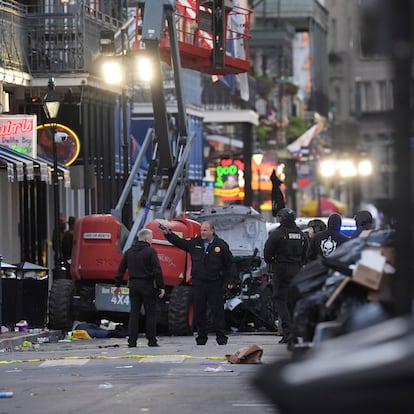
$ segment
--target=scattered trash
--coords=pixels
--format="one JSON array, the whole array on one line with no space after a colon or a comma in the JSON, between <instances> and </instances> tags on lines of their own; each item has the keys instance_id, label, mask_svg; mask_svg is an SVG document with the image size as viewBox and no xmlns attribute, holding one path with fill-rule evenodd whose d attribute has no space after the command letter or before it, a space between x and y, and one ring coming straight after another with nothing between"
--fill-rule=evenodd
<instances>
[{"instance_id":1,"label":"scattered trash","mask_svg":"<svg viewBox=\"0 0 414 414\"><path fill-rule=\"evenodd\" d=\"M23 341L22 344L23 347L32 347L33 343L32 345L32 342L28 341Z\"/></svg>"},{"instance_id":2,"label":"scattered trash","mask_svg":"<svg viewBox=\"0 0 414 414\"><path fill-rule=\"evenodd\" d=\"M10 391L0 391L0 398L9 398L13 397L14 393Z\"/></svg>"},{"instance_id":3,"label":"scattered trash","mask_svg":"<svg viewBox=\"0 0 414 414\"><path fill-rule=\"evenodd\" d=\"M236 352L232 354L225 355L226 359L233 364L251 364L260 363L263 352L263 348L256 344L254 344L249 346L241 348Z\"/></svg>"},{"instance_id":4,"label":"scattered trash","mask_svg":"<svg viewBox=\"0 0 414 414\"><path fill-rule=\"evenodd\" d=\"M98 389L109 389L113 387L114 386L110 383L106 382L106 383L99 384Z\"/></svg>"},{"instance_id":5,"label":"scattered trash","mask_svg":"<svg viewBox=\"0 0 414 414\"><path fill-rule=\"evenodd\" d=\"M26 320L21 320L15 325L18 329L18 331L23 332L27 332L28 330L28 324Z\"/></svg>"},{"instance_id":6,"label":"scattered trash","mask_svg":"<svg viewBox=\"0 0 414 414\"><path fill-rule=\"evenodd\" d=\"M5 326L1 326L1 333L5 333L9 332L9 328Z\"/></svg>"},{"instance_id":7,"label":"scattered trash","mask_svg":"<svg viewBox=\"0 0 414 414\"><path fill-rule=\"evenodd\" d=\"M73 338L82 339L92 339L91 337L86 330L73 330L72 333Z\"/></svg>"},{"instance_id":8,"label":"scattered trash","mask_svg":"<svg viewBox=\"0 0 414 414\"><path fill-rule=\"evenodd\" d=\"M220 366L215 368L211 367L208 367L204 369L204 372L233 372L233 370L231 369L225 369L221 364Z\"/></svg>"},{"instance_id":9,"label":"scattered trash","mask_svg":"<svg viewBox=\"0 0 414 414\"><path fill-rule=\"evenodd\" d=\"M99 345L98 348L111 348L111 347L115 348L121 346L118 344L113 344L109 345Z\"/></svg>"}]
</instances>

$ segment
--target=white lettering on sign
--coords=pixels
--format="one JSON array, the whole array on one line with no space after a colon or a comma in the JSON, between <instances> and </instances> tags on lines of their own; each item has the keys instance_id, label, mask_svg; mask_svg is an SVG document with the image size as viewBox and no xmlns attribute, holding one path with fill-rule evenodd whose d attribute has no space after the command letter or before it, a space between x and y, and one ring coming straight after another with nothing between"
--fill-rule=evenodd
<instances>
[{"instance_id":1,"label":"white lettering on sign","mask_svg":"<svg viewBox=\"0 0 414 414\"><path fill-rule=\"evenodd\" d=\"M124 305L129 306L129 296L127 295L122 295L120 294L116 296L112 296L111 301L114 305Z\"/></svg>"},{"instance_id":2,"label":"white lettering on sign","mask_svg":"<svg viewBox=\"0 0 414 414\"><path fill-rule=\"evenodd\" d=\"M161 253L162 254L158 254L159 261L168 265L168 267L176 267L176 264L170 256L165 255Z\"/></svg>"},{"instance_id":3,"label":"white lettering on sign","mask_svg":"<svg viewBox=\"0 0 414 414\"><path fill-rule=\"evenodd\" d=\"M111 233L84 233L83 236L84 239L111 239Z\"/></svg>"},{"instance_id":4,"label":"white lettering on sign","mask_svg":"<svg viewBox=\"0 0 414 414\"><path fill-rule=\"evenodd\" d=\"M289 239L294 239L299 240L301 239L301 235L298 233L289 233L288 235Z\"/></svg>"}]
</instances>

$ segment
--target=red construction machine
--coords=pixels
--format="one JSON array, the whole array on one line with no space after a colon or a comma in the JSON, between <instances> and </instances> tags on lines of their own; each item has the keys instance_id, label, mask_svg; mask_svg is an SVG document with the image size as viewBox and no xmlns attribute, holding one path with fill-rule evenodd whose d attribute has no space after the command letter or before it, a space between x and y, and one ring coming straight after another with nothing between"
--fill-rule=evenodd
<instances>
[{"instance_id":1,"label":"red construction machine","mask_svg":"<svg viewBox=\"0 0 414 414\"><path fill-rule=\"evenodd\" d=\"M160 305L159 323L166 325L171 334L187 334L192 332L191 282L190 278L191 262L189 255L167 243L158 227L158 221L165 220L168 227L184 237L191 237L199 234L200 225L197 221L178 218L177 206L183 197L187 182L187 166L194 135L187 130L186 110L181 89L181 66L212 74L219 75L243 73L249 69L248 50L251 11L235 5L236 1L222 0L180 0L176 2L169 0L147 0L137 2L135 38L131 41L132 46L129 52L137 57L144 56L151 60L154 77L150 85L153 105L154 127L149 129L118 202L111 214L101 214L86 216L78 219L75 228L71 265L71 278L53 280L49 299L49 327L56 329L70 329L74 318L92 321L105 317L111 320L125 320L129 310L128 291L126 285L116 299L112 294L114 278L123 253L130 247L139 230L146 226L154 231L154 244L161 262L167 287L167 297ZM151 149L153 155L145 178L137 212L130 230L121 223L122 210L147 153ZM161 59L167 62L173 67L177 107L178 133L172 131L166 107Z\"/></svg>"}]
</instances>

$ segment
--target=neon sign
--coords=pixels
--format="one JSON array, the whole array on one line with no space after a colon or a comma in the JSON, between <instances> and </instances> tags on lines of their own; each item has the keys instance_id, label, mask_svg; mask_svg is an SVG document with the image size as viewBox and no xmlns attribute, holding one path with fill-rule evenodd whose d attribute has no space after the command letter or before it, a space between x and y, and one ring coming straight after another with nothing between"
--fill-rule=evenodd
<instances>
[{"instance_id":1,"label":"neon sign","mask_svg":"<svg viewBox=\"0 0 414 414\"><path fill-rule=\"evenodd\" d=\"M60 123L52 124L48 123L37 126L38 140L38 150L39 154L45 156L46 158L53 159L51 133L52 127L57 132L64 132L67 136L67 140L57 145L57 154L58 162L67 166L71 165L78 157L80 150L80 141L78 135L70 128Z\"/></svg>"},{"instance_id":2,"label":"neon sign","mask_svg":"<svg viewBox=\"0 0 414 414\"><path fill-rule=\"evenodd\" d=\"M0 116L0 144L4 145L15 151L28 155L34 158L37 156L37 148L36 131L37 119L36 115L8 115L4 116Z\"/></svg>"},{"instance_id":3,"label":"neon sign","mask_svg":"<svg viewBox=\"0 0 414 414\"><path fill-rule=\"evenodd\" d=\"M244 163L240 160L225 159L221 160L221 164L216 167L215 172L214 193L217 197L236 199L243 199L244 195Z\"/></svg>"},{"instance_id":4,"label":"neon sign","mask_svg":"<svg viewBox=\"0 0 414 414\"><path fill-rule=\"evenodd\" d=\"M238 167L234 164L227 166L220 166L216 167L216 181L215 186L218 187L224 187L225 183L224 179L229 177L230 176L237 176L238 174Z\"/></svg>"}]
</instances>

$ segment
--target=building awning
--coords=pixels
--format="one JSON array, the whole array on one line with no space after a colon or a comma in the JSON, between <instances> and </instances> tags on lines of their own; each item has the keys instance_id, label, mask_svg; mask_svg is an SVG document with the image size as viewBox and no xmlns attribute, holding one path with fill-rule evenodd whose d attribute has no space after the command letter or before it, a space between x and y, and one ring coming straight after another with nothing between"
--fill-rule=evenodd
<instances>
[{"instance_id":1,"label":"building awning","mask_svg":"<svg viewBox=\"0 0 414 414\"><path fill-rule=\"evenodd\" d=\"M217 143L227 145L233 147L239 148L243 148L244 144L243 145L243 140L235 138L220 135L214 134L208 134L210 135L206 135L206 139L214 145L214 143Z\"/></svg>"},{"instance_id":2,"label":"building awning","mask_svg":"<svg viewBox=\"0 0 414 414\"><path fill-rule=\"evenodd\" d=\"M6 164L7 170L7 177L9 182L20 181L24 181L25 177L28 180L32 180L38 175L42 181L46 181L51 183L51 170L53 167L53 163L49 160L37 158L36 159L29 156L15 151L6 146L0 144L0 164ZM69 171L66 167L59 164L58 168L64 181L66 187L70 187L70 180Z\"/></svg>"},{"instance_id":3,"label":"building awning","mask_svg":"<svg viewBox=\"0 0 414 414\"><path fill-rule=\"evenodd\" d=\"M319 133L323 130L324 126L323 122L318 122L311 127L307 130L299 137L297 139L287 146L288 151L293 155L299 155L303 147L304 148L308 148L313 138L317 137Z\"/></svg>"}]
</instances>

